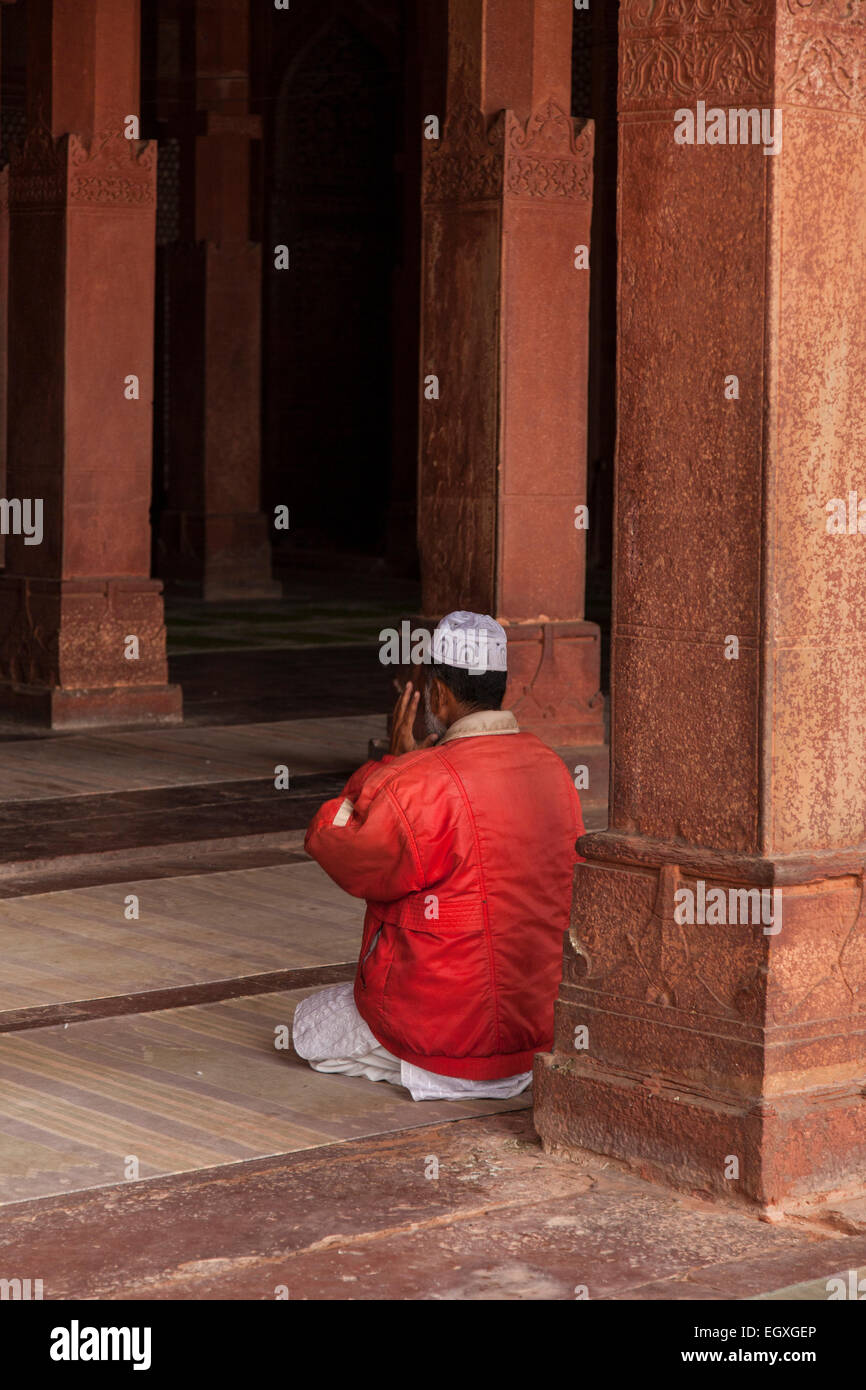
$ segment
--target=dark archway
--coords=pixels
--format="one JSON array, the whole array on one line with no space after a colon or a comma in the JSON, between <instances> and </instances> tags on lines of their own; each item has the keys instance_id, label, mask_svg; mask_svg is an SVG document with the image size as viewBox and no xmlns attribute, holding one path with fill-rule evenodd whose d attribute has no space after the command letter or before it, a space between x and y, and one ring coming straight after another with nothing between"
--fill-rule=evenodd
<instances>
[{"instance_id":1,"label":"dark archway","mask_svg":"<svg viewBox=\"0 0 866 1390\"><path fill-rule=\"evenodd\" d=\"M319 27L283 65L271 112L265 272L264 328L265 438L264 493L267 505L288 504L293 522L284 542L290 550L381 555L385 548L392 447L393 315L392 282L399 246L398 191L394 159L403 142L400 122L401 66L355 25L345 6L325 6ZM275 270L273 247L288 247L289 270Z\"/></svg>"}]
</instances>

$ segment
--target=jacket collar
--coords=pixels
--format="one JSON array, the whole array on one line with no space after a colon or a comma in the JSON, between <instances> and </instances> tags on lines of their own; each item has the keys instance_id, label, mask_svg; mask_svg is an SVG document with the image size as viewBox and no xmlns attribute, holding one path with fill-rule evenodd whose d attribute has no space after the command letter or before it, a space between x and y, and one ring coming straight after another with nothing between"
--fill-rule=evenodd
<instances>
[{"instance_id":1,"label":"jacket collar","mask_svg":"<svg viewBox=\"0 0 866 1390\"><path fill-rule=\"evenodd\" d=\"M515 717L511 710L480 710L458 719L451 725L439 742L439 746L451 740L487 735L515 734L521 732Z\"/></svg>"}]
</instances>

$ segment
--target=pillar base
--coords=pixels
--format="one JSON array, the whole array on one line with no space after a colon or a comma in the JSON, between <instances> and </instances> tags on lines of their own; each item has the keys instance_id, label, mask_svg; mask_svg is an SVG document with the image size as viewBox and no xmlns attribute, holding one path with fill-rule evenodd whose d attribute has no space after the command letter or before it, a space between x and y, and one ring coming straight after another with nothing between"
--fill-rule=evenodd
<instances>
[{"instance_id":1,"label":"pillar base","mask_svg":"<svg viewBox=\"0 0 866 1390\"><path fill-rule=\"evenodd\" d=\"M40 728L72 730L98 727L178 725L183 723L181 686L171 684L139 687L118 686L98 689L29 687L0 683L0 719Z\"/></svg>"},{"instance_id":2,"label":"pillar base","mask_svg":"<svg viewBox=\"0 0 866 1390\"><path fill-rule=\"evenodd\" d=\"M160 573L169 592L212 601L239 599L279 599L282 595L282 585L271 576L271 552L267 519L261 512L218 515L167 510L161 517L159 535Z\"/></svg>"},{"instance_id":3,"label":"pillar base","mask_svg":"<svg viewBox=\"0 0 866 1390\"><path fill-rule=\"evenodd\" d=\"M565 940L563 977L556 1006L554 1051L536 1058L535 1124L546 1146L560 1150L577 1147L604 1153L677 1186L745 1199L765 1207L807 1203L821 1196L858 1195L866 1189L866 899L862 861L854 872L850 855L811 861L799 856L761 857L668 846L668 862L658 864L659 842L609 831L584 836L578 844L588 860L576 866L571 928ZM691 923L683 907L702 903Z\"/></svg>"},{"instance_id":4,"label":"pillar base","mask_svg":"<svg viewBox=\"0 0 866 1390\"><path fill-rule=\"evenodd\" d=\"M866 1194L866 1101L861 1083L853 1082L797 1094L745 1101L741 1098L691 1089L680 1082L597 1067L559 1053L537 1055L534 1072L534 1122L545 1151L562 1155L579 1148L618 1159L645 1179L694 1193L746 1202L766 1210L812 1205L816 1198L853 1198ZM725 1178L732 1157L738 1160L739 1178Z\"/></svg>"},{"instance_id":5,"label":"pillar base","mask_svg":"<svg viewBox=\"0 0 866 1390\"><path fill-rule=\"evenodd\" d=\"M508 637L508 657L509 677L504 706L512 710L522 730L534 733L549 745L557 747L601 745L605 742L605 704L600 688L600 629L596 624L582 620L505 624Z\"/></svg>"},{"instance_id":6,"label":"pillar base","mask_svg":"<svg viewBox=\"0 0 866 1390\"><path fill-rule=\"evenodd\" d=\"M161 583L136 578L63 580L0 576L0 650L4 654L0 674L0 717L40 727L69 729L109 725L174 724L182 722L182 693L179 686L168 684Z\"/></svg>"}]
</instances>

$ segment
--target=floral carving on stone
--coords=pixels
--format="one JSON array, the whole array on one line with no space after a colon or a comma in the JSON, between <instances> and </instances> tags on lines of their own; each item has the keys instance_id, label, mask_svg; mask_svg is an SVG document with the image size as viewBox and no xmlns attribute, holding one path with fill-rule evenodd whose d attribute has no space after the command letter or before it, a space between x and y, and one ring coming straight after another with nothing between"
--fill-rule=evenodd
<instances>
[{"instance_id":1,"label":"floral carving on stone","mask_svg":"<svg viewBox=\"0 0 866 1390\"><path fill-rule=\"evenodd\" d=\"M12 145L10 164L10 206L14 208L32 206L62 206L65 196L66 182L65 138L55 139L46 124L39 120L29 130L22 145Z\"/></svg>"},{"instance_id":2,"label":"floral carving on stone","mask_svg":"<svg viewBox=\"0 0 866 1390\"><path fill-rule=\"evenodd\" d=\"M735 98L746 92L768 89L770 82L769 35L761 29L720 35L695 34L695 69L699 89L726 98Z\"/></svg>"},{"instance_id":3,"label":"floral carving on stone","mask_svg":"<svg viewBox=\"0 0 866 1390\"><path fill-rule=\"evenodd\" d=\"M649 918L637 928L625 931L626 940L645 978L645 1002L671 1007L679 1004L679 985L691 972L691 952L684 928L676 922L674 912L674 895L680 884L680 869L676 866L666 866L659 870L658 887L655 902Z\"/></svg>"},{"instance_id":4,"label":"floral carving on stone","mask_svg":"<svg viewBox=\"0 0 866 1390\"><path fill-rule=\"evenodd\" d=\"M156 146L151 142L132 141L112 132L87 138L74 134L69 136L69 203L74 204L90 204L141 206L156 205Z\"/></svg>"},{"instance_id":5,"label":"floral carving on stone","mask_svg":"<svg viewBox=\"0 0 866 1390\"><path fill-rule=\"evenodd\" d=\"M779 10L774 39L768 20L777 13L774 0L650 0L622 0L621 87L623 106L652 108L705 99L726 102L754 101L859 108L866 102L866 56L862 42L862 27L866 22L866 0L786 0Z\"/></svg>"},{"instance_id":6,"label":"floral carving on stone","mask_svg":"<svg viewBox=\"0 0 866 1390\"><path fill-rule=\"evenodd\" d=\"M866 24L866 0L787 0L787 10L793 16L804 16L830 20L839 22L852 21L856 24Z\"/></svg>"},{"instance_id":7,"label":"floral carving on stone","mask_svg":"<svg viewBox=\"0 0 866 1390\"><path fill-rule=\"evenodd\" d=\"M721 21L733 21L740 23L751 20L769 18L774 8L773 0L694 0L694 18L698 21L707 21L715 23Z\"/></svg>"},{"instance_id":8,"label":"floral carving on stone","mask_svg":"<svg viewBox=\"0 0 866 1390\"><path fill-rule=\"evenodd\" d=\"M611 919L599 918L597 902L593 901L589 927L583 926L583 937L573 926L570 935L572 947L582 959L575 973L580 981L588 980L593 988L624 999L635 999L650 1005L685 1010L697 1015L751 1023L760 1018L765 1007L768 975L765 942L760 926L719 927L678 922L677 892L687 886L679 865L660 866L653 895L642 911L632 890L626 890L614 904ZM731 950L731 932L737 944Z\"/></svg>"},{"instance_id":9,"label":"floral carving on stone","mask_svg":"<svg viewBox=\"0 0 866 1390\"><path fill-rule=\"evenodd\" d=\"M623 26L641 28L663 25L691 25L698 23L744 22L769 16L772 8L772 0L623 0L622 8Z\"/></svg>"},{"instance_id":10,"label":"floral carving on stone","mask_svg":"<svg viewBox=\"0 0 866 1390\"><path fill-rule=\"evenodd\" d=\"M644 40L625 42L622 52L622 93L625 98L642 101L656 99L661 100L688 95L695 89L692 46L672 38L658 38L648 42Z\"/></svg>"},{"instance_id":11,"label":"floral carving on stone","mask_svg":"<svg viewBox=\"0 0 866 1390\"><path fill-rule=\"evenodd\" d=\"M785 85L785 98L790 101L796 98L807 103L841 97L850 102L858 95L854 55L845 53L828 35L816 35L807 39L799 48Z\"/></svg>"},{"instance_id":12,"label":"floral carving on stone","mask_svg":"<svg viewBox=\"0 0 866 1390\"><path fill-rule=\"evenodd\" d=\"M156 145L152 142L130 141L115 131L90 137L71 134L55 138L41 120L31 127L22 145L12 151L10 182L10 202L13 207L87 205L156 206Z\"/></svg>"},{"instance_id":13,"label":"floral carving on stone","mask_svg":"<svg viewBox=\"0 0 866 1390\"><path fill-rule=\"evenodd\" d=\"M591 198L592 189L593 124L586 121L580 128L554 101L547 101L523 123L511 112L507 112L505 137L506 157L505 187L508 194L533 198Z\"/></svg>"},{"instance_id":14,"label":"floral carving on stone","mask_svg":"<svg viewBox=\"0 0 866 1390\"><path fill-rule=\"evenodd\" d=\"M757 28L735 31L694 31L678 34L664 34L624 40L621 54L621 90L625 104L655 102L669 106L683 98L690 101L713 96L723 100L769 95L771 77L770 38L768 30Z\"/></svg>"},{"instance_id":15,"label":"floral carving on stone","mask_svg":"<svg viewBox=\"0 0 866 1390\"><path fill-rule=\"evenodd\" d=\"M502 112L490 125L482 112L469 103L461 103L447 120L442 140L425 155L423 181L425 202L477 201L495 198L501 193L503 162L503 123Z\"/></svg>"}]
</instances>

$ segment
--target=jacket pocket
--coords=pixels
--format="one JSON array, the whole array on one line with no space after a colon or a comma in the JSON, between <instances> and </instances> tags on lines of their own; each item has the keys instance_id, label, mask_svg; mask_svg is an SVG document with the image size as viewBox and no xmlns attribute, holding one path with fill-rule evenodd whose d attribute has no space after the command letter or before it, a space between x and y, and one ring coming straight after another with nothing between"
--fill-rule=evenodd
<instances>
[{"instance_id":1,"label":"jacket pocket","mask_svg":"<svg viewBox=\"0 0 866 1390\"><path fill-rule=\"evenodd\" d=\"M427 922L428 931L404 926L393 930L393 938L382 982L382 1020L390 1036L405 1050L417 1056L442 1057L490 1056L498 1051L498 1025L496 1005L491 985L487 945L483 932L430 931L437 923Z\"/></svg>"},{"instance_id":2,"label":"jacket pocket","mask_svg":"<svg viewBox=\"0 0 866 1390\"><path fill-rule=\"evenodd\" d=\"M385 986L393 957L396 929L393 924L381 922L358 966L358 982L368 1008L381 1018Z\"/></svg>"},{"instance_id":3,"label":"jacket pocket","mask_svg":"<svg viewBox=\"0 0 866 1390\"><path fill-rule=\"evenodd\" d=\"M366 973L365 968L368 961L375 951L380 940L382 933L384 924L380 923L375 926L368 946L362 950L358 965L358 972L362 987L366 988Z\"/></svg>"}]
</instances>

